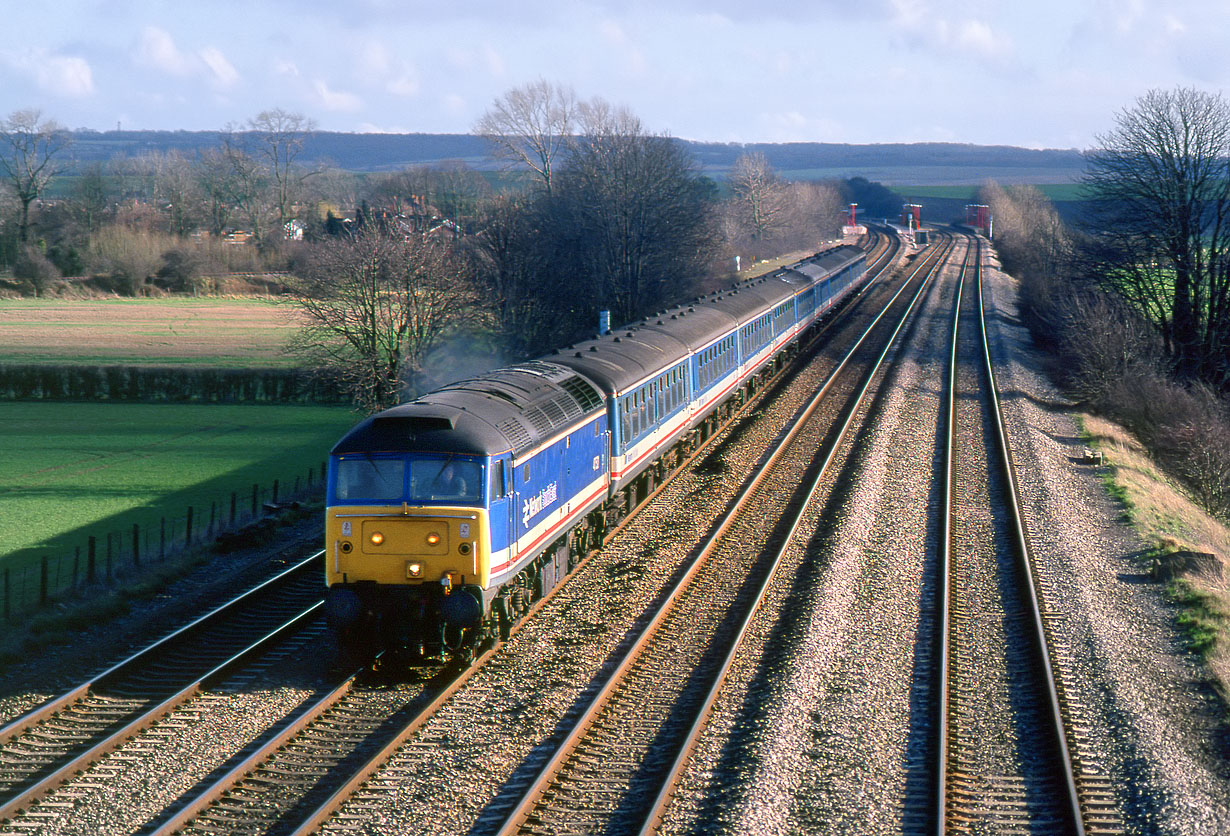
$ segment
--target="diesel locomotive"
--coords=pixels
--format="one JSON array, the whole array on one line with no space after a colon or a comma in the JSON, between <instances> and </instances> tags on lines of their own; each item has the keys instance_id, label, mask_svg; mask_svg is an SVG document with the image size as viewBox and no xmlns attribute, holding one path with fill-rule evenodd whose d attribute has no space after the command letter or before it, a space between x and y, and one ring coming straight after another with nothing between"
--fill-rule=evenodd
<instances>
[{"instance_id":1,"label":"diesel locomotive","mask_svg":"<svg viewBox=\"0 0 1230 836\"><path fill-rule=\"evenodd\" d=\"M548 356L458 381L364 420L341 439L330 453L326 509L326 615L343 648L373 643L427 658L468 657L483 639L503 637L532 603L559 582L616 521L637 505L686 452L709 435L770 367L780 365L808 328L865 279L866 255L862 249L842 245L761 277L558 350Z\"/></svg>"}]
</instances>

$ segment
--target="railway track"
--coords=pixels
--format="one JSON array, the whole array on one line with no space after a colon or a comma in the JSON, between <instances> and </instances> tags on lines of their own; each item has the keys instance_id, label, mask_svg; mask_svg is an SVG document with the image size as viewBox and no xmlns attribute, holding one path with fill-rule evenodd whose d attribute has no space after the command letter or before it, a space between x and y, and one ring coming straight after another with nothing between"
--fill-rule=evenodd
<instances>
[{"instance_id":1,"label":"railway track","mask_svg":"<svg viewBox=\"0 0 1230 836\"><path fill-rule=\"evenodd\" d=\"M873 360L857 370L862 386L855 385L836 429L823 420L818 432L811 419L833 383L843 377L844 360L801 412L752 477L606 683L499 828L500 833L655 831L750 623L824 481L837 450L897 336L947 253L937 252L915 271L916 282L903 284L899 295L912 288L897 306L897 319L878 329L875 321L846 358L854 357L865 337L878 330ZM702 622L706 627L686 647L680 636L694 632ZM800 490L799 474L810 473L810 486Z\"/></svg>"},{"instance_id":2,"label":"railway track","mask_svg":"<svg viewBox=\"0 0 1230 836\"><path fill-rule=\"evenodd\" d=\"M119 747L126 740L193 700L214 682L294 632L322 626L317 611L321 604L320 576L323 551L308 558L124 660L99 675L0 728L0 823L31 812L39 800Z\"/></svg>"},{"instance_id":3,"label":"railway track","mask_svg":"<svg viewBox=\"0 0 1230 836\"><path fill-rule=\"evenodd\" d=\"M954 307L948 389L942 553L940 563L937 734L933 823L935 833L1123 833L1112 789L1079 750L1077 707L1070 704L1054 660L1055 641L1038 588L1038 568L1022 519L1017 484L995 382L982 305L981 245L975 240L969 245Z\"/></svg>"}]
</instances>

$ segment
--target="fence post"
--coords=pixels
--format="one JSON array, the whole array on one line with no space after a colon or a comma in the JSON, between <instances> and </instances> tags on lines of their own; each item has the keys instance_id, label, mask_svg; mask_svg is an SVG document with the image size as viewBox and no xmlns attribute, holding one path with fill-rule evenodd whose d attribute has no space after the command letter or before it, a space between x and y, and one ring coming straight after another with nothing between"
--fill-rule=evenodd
<instances>
[{"instance_id":1,"label":"fence post","mask_svg":"<svg viewBox=\"0 0 1230 836\"><path fill-rule=\"evenodd\" d=\"M162 517L160 524L160 541L159 556L160 560L165 558L166 542L166 522L165 517Z\"/></svg>"},{"instance_id":2,"label":"fence post","mask_svg":"<svg viewBox=\"0 0 1230 836\"><path fill-rule=\"evenodd\" d=\"M207 536L212 536L214 532L216 523L216 501L211 501L210 516L209 527L207 531Z\"/></svg>"},{"instance_id":3,"label":"fence post","mask_svg":"<svg viewBox=\"0 0 1230 836\"><path fill-rule=\"evenodd\" d=\"M252 491L251 512L254 519L257 515L259 485L254 483L253 486Z\"/></svg>"},{"instance_id":4,"label":"fence post","mask_svg":"<svg viewBox=\"0 0 1230 836\"><path fill-rule=\"evenodd\" d=\"M87 572L87 583L92 584L96 581L96 553L97 545L95 536L91 535L88 539Z\"/></svg>"},{"instance_id":5,"label":"fence post","mask_svg":"<svg viewBox=\"0 0 1230 836\"><path fill-rule=\"evenodd\" d=\"M47 605L49 591L48 589L49 573L48 555L42 555L40 570L40 592L39 603L40 607Z\"/></svg>"},{"instance_id":6,"label":"fence post","mask_svg":"<svg viewBox=\"0 0 1230 836\"><path fill-rule=\"evenodd\" d=\"M193 522L194 508L190 505L187 510L186 524L185 545L190 547L192 540L192 534Z\"/></svg>"},{"instance_id":7,"label":"fence post","mask_svg":"<svg viewBox=\"0 0 1230 836\"><path fill-rule=\"evenodd\" d=\"M236 492L232 492L230 506L230 527L234 528L236 521L237 496Z\"/></svg>"},{"instance_id":8,"label":"fence post","mask_svg":"<svg viewBox=\"0 0 1230 836\"><path fill-rule=\"evenodd\" d=\"M133 562L134 567L140 567L140 539L139 524L134 522L132 530L132 540Z\"/></svg>"}]
</instances>

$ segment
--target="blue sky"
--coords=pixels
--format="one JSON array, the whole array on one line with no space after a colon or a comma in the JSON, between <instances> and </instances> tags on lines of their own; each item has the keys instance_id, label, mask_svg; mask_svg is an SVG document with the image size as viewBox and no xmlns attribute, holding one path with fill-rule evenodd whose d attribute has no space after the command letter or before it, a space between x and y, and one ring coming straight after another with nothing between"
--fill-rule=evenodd
<instances>
[{"instance_id":1,"label":"blue sky","mask_svg":"<svg viewBox=\"0 0 1230 836\"><path fill-rule=\"evenodd\" d=\"M983 0L974 3L949 0L781 0L765 10L746 0L589 2L573 0L434 2L383 0L260 0L187 3L150 0L0 0L0 116L31 106L70 127L144 129L219 129L276 106L305 114L327 131L465 132L501 92L539 77L570 86L583 98L598 96L629 107L653 131L689 139L744 142L820 141L854 143L948 141L1058 148L1088 148L1112 123L1113 115L1151 87L1187 86L1218 92L1230 85L1230 4L1223 0Z\"/></svg>"}]
</instances>

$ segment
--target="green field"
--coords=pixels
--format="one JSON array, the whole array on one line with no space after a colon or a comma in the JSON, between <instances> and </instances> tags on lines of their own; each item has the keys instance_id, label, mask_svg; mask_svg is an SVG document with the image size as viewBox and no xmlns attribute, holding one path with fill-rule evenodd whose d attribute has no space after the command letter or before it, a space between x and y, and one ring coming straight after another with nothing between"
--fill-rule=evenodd
<instances>
[{"instance_id":1,"label":"green field","mask_svg":"<svg viewBox=\"0 0 1230 836\"><path fill-rule=\"evenodd\" d=\"M8 362L149 365L198 365L237 368L295 366L297 361L283 350L297 328L291 307L275 300L256 298L175 298L155 299L0 299L0 359Z\"/></svg>"},{"instance_id":2,"label":"green field","mask_svg":"<svg viewBox=\"0 0 1230 836\"><path fill-rule=\"evenodd\" d=\"M229 494L237 491L241 509L249 504L254 483L267 491L275 478L281 481L282 496L313 467L316 478L332 444L358 419L355 413L345 408L278 406L0 402L5 452L0 459L0 556L5 565L22 566L46 553L57 557L85 544L87 535L130 534L134 522L146 530L157 527L160 519L181 519L190 505L196 507L197 525L204 528L211 502L217 502L220 513L229 513Z\"/></svg>"},{"instance_id":3,"label":"green field","mask_svg":"<svg viewBox=\"0 0 1230 836\"><path fill-rule=\"evenodd\" d=\"M913 198L959 199L973 202L977 196L978 186L970 185L920 185L899 188ZM1035 184L1036 188L1052 201L1076 201L1083 200L1082 185L1075 183L1064 183L1060 184Z\"/></svg>"}]
</instances>

